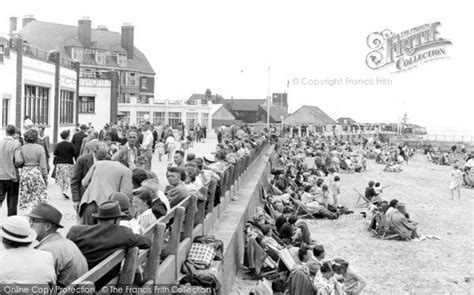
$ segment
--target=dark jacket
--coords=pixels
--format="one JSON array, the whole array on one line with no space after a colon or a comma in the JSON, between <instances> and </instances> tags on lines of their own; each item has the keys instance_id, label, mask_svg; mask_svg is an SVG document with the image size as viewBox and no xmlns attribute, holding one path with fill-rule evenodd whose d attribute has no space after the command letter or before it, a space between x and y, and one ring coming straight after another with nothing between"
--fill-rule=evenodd
<instances>
[{"instance_id":1,"label":"dark jacket","mask_svg":"<svg viewBox=\"0 0 474 295\"><path fill-rule=\"evenodd\" d=\"M72 171L71 186L72 198L74 202L80 202L81 198L84 193L85 189L82 185L82 180L93 165L94 164L93 155L91 152L90 154L86 154L79 157L73 167Z\"/></svg>"},{"instance_id":2,"label":"dark jacket","mask_svg":"<svg viewBox=\"0 0 474 295\"><path fill-rule=\"evenodd\" d=\"M56 147L54 151L55 160L55 164L74 164L74 159L76 155L75 146L70 142L66 141L62 141L56 145Z\"/></svg>"},{"instance_id":3,"label":"dark jacket","mask_svg":"<svg viewBox=\"0 0 474 295\"><path fill-rule=\"evenodd\" d=\"M88 136L82 131L79 131L73 135L71 142L74 146L75 147L75 151L76 157L75 155L76 160L78 158L80 154L80 150L82 145L83 139Z\"/></svg>"},{"instance_id":4,"label":"dark jacket","mask_svg":"<svg viewBox=\"0 0 474 295\"><path fill-rule=\"evenodd\" d=\"M133 247L137 247L141 249L147 249L151 247L151 239L144 235L134 234L130 228L114 224L99 223L95 225L78 225L71 227L67 235L67 238L74 242L79 248L86 258L90 270L106 258L117 250L121 249L125 249ZM117 275L120 269L120 264L112 270L96 283L96 287L101 287Z\"/></svg>"}]
</instances>

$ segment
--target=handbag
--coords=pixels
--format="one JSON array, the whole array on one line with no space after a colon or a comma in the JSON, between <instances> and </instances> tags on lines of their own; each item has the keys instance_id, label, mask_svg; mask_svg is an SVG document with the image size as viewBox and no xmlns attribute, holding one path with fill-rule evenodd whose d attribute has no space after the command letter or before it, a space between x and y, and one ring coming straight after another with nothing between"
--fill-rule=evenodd
<instances>
[{"instance_id":1,"label":"handbag","mask_svg":"<svg viewBox=\"0 0 474 295\"><path fill-rule=\"evenodd\" d=\"M17 168L23 168L24 164L24 157L22 148L20 146L20 151L19 156L17 159L15 156L14 162L14 166Z\"/></svg>"},{"instance_id":2,"label":"handbag","mask_svg":"<svg viewBox=\"0 0 474 295\"><path fill-rule=\"evenodd\" d=\"M206 244L197 243L193 243L192 245L187 259L196 265L199 265L205 267L203 268L208 268L211 263L213 260L216 254L216 250L215 249L212 245Z\"/></svg>"}]
</instances>

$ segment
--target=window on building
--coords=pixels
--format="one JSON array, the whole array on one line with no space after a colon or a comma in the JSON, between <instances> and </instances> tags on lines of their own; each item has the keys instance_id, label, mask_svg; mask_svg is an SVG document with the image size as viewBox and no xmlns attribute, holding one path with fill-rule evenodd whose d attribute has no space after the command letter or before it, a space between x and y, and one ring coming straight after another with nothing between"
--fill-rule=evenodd
<instances>
[{"instance_id":1,"label":"window on building","mask_svg":"<svg viewBox=\"0 0 474 295\"><path fill-rule=\"evenodd\" d=\"M130 94L128 93L120 93L119 99L119 103L130 103Z\"/></svg>"},{"instance_id":2,"label":"window on building","mask_svg":"<svg viewBox=\"0 0 474 295\"><path fill-rule=\"evenodd\" d=\"M136 123L138 127L139 126L145 122L149 121L149 112L137 112L137 119Z\"/></svg>"},{"instance_id":3,"label":"window on building","mask_svg":"<svg viewBox=\"0 0 474 295\"><path fill-rule=\"evenodd\" d=\"M153 112L153 124L156 125L159 123L165 124L165 112Z\"/></svg>"},{"instance_id":4,"label":"window on building","mask_svg":"<svg viewBox=\"0 0 474 295\"><path fill-rule=\"evenodd\" d=\"M4 54L5 52L5 48L3 44L1 44L0 47L0 54Z\"/></svg>"},{"instance_id":5,"label":"window on building","mask_svg":"<svg viewBox=\"0 0 474 295\"><path fill-rule=\"evenodd\" d=\"M137 75L136 73L128 72L123 72L121 81L122 85L131 86L138 86Z\"/></svg>"},{"instance_id":6,"label":"window on building","mask_svg":"<svg viewBox=\"0 0 474 295\"><path fill-rule=\"evenodd\" d=\"M138 98L137 103L143 104L147 104L149 103L149 99L147 95L139 95Z\"/></svg>"},{"instance_id":7,"label":"window on building","mask_svg":"<svg viewBox=\"0 0 474 295\"><path fill-rule=\"evenodd\" d=\"M70 91L62 90L60 92L60 124L73 124L74 122L74 92Z\"/></svg>"},{"instance_id":8,"label":"window on building","mask_svg":"<svg viewBox=\"0 0 474 295\"><path fill-rule=\"evenodd\" d=\"M80 68L80 77L83 78L94 78L95 76L95 69L89 68Z\"/></svg>"},{"instance_id":9,"label":"window on building","mask_svg":"<svg viewBox=\"0 0 474 295\"><path fill-rule=\"evenodd\" d=\"M141 78L141 88L144 89L148 89L148 84L147 86L148 79L146 77L142 77L144 78Z\"/></svg>"},{"instance_id":10,"label":"window on building","mask_svg":"<svg viewBox=\"0 0 474 295\"><path fill-rule=\"evenodd\" d=\"M95 113L95 97L91 96L80 96L79 99L79 103L78 112L81 113Z\"/></svg>"},{"instance_id":11,"label":"window on building","mask_svg":"<svg viewBox=\"0 0 474 295\"><path fill-rule=\"evenodd\" d=\"M25 85L24 100L24 116L29 116L33 123L39 125L48 125L49 105L49 88L42 87L31 85Z\"/></svg>"},{"instance_id":12,"label":"window on building","mask_svg":"<svg viewBox=\"0 0 474 295\"><path fill-rule=\"evenodd\" d=\"M182 117L180 112L169 112L169 124L173 129L177 129L178 128L178 124L181 123L181 117Z\"/></svg>"},{"instance_id":13,"label":"window on building","mask_svg":"<svg viewBox=\"0 0 474 295\"><path fill-rule=\"evenodd\" d=\"M188 112L186 115L186 128L188 129L193 128L197 125L198 121L198 113L196 112Z\"/></svg>"},{"instance_id":14,"label":"window on building","mask_svg":"<svg viewBox=\"0 0 474 295\"><path fill-rule=\"evenodd\" d=\"M95 78L108 78L108 71L106 70L97 70L99 69L95 70Z\"/></svg>"},{"instance_id":15,"label":"window on building","mask_svg":"<svg viewBox=\"0 0 474 295\"><path fill-rule=\"evenodd\" d=\"M128 111L121 111L121 114L122 112L124 116L123 117L121 120L121 123L124 125L129 125L130 123L130 112Z\"/></svg>"},{"instance_id":16,"label":"window on building","mask_svg":"<svg viewBox=\"0 0 474 295\"><path fill-rule=\"evenodd\" d=\"M9 108L9 99L5 98L3 98L2 103L2 127L6 127L8 124L8 120L9 120L8 116Z\"/></svg>"},{"instance_id":17,"label":"window on building","mask_svg":"<svg viewBox=\"0 0 474 295\"><path fill-rule=\"evenodd\" d=\"M125 53L117 53L117 62L119 66L126 67L127 65L127 54Z\"/></svg>"},{"instance_id":18,"label":"window on building","mask_svg":"<svg viewBox=\"0 0 474 295\"><path fill-rule=\"evenodd\" d=\"M202 113L201 116L201 127L207 127L205 128L209 129L208 123L209 115L208 113Z\"/></svg>"},{"instance_id":19,"label":"window on building","mask_svg":"<svg viewBox=\"0 0 474 295\"><path fill-rule=\"evenodd\" d=\"M72 48L72 58L75 62L76 61L82 62L83 60L83 49L81 48Z\"/></svg>"},{"instance_id":20,"label":"window on building","mask_svg":"<svg viewBox=\"0 0 474 295\"><path fill-rule=\"evenodd\" d=\"M103 65L106 64L106 55L104 51L96 51L96 63Z\"/></svg>"}]
</instances>

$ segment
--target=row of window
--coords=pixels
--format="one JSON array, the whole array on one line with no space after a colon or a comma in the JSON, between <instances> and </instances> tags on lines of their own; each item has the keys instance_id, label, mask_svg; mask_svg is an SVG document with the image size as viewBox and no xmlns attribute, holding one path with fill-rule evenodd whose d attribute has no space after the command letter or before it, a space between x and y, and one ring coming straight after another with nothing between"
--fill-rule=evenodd
<instances>
[{"instance_id":1,"label":"row of window","mask_svg":"<svg viewBox=\"0 0 474 295\"><path fill-rule=\"evenodd\" d=\"M120 77L121 85L128 86L140 86L140 89L144 90L148 90L151 85L149 85L147 77L138 78L138 74L133 72L122 72ZM99 69L91 68L80 68L80 78L108 78L108 71ZM140 80L141 85L138 84Z\"/></svg>"},{"instance_id":2,"label":"row of window","mask_svg":"<svg viewBox=\"0 0 474 295\"><path fill-rule=\"evenodd\" d=\"M153 124L156 125L160 123L169 125L173 128L177 128L182 121L182 112L168 112L168 120L166 120L166 112L153 112L153 116L154 117L150 118L150 112L142 112L138 111L136 114L136 124L137 126L149 121ZM186 128L191 128L195 127L198 123L198 113L188 112L186 115ZM209 113L202 113L200 125L203 126L208 126ZM130 124L130 111L121 111L125 115L121 122L124 124Z\"/></svg>"},{"instance_id":3,"label":"row of window","mask_svg":"<svg viewBox=\"0 0 474 295\"><path fill-rule=\"evenodd\" d=\"M24 116L29 116L33 123L40 125L49 125L49 101L50 89L43 87L31 85L25 85L24 106ZM59 106L60 108L60 114L59 118L60 124L74 124L74 103L75 91L60 90L60 96ZM95 97L85 96L80 96L78 103L78 113L95 113ZM2 105L2 126L8 123L8 114L9 104L8 100L4 99Z\"/></svg>"},{"instance_id":4,"label":"row of window","mask_svg":"<svg viewBox=\"0 0 474 295\"><path fill-rule=\"evenodd\" d=\"M136 103L141 104L148 104L150 99L148 95L138 95L134 93L120 93L119 100L118 102L121 103L130 103L130 98L132 97L136 97L137 99Z\"/></svg>"},{"instance_id":5,"label":"row of window","mask_svg":"<svg viewBox=\"0 0 474 295\"><path fill-rule=\"evenodd\" d=\"M103 65L107 64L107 56L115 56L118 65L124 67L128 66L127 65L127 54L125 53L117 53L109 52L101 50L93 50L91 53L90 50L86 52L85 53L83 48L72 48L71 53L72 59L81 62L83 62L84 58L84 54L88 54L90 53L94 54L95 58L95 62L98 64Z\"/></svg>"}]
</instances>

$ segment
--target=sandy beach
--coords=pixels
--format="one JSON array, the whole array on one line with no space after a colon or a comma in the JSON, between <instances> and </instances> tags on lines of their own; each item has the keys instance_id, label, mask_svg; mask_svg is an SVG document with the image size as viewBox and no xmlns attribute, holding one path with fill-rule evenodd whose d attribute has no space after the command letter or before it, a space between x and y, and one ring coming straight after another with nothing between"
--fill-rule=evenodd
<instances>
[{"instance_id":1,"label":"sandy beach","mask_svg":"<svg viewBox=\"0 0 474 295\"><path fill-rule=\"evenodd\" d=\"M313 238L325 246L327 259L340 257L346 259L354 269L366 278L368 285L364 291L365 294L470 294L474 293L473 240L474 217L473 208L474 190L461 189L462 200L450 200L449 187L451 167L429 163L423 155L416 155L401 173L382 172L384 166L376 164L373 160L368 161L368 172L341 175L342 186L341 201L356 212L351 215L345 215L336 220L307 220ZM406 203L411 219L418 222L419 232L424 235L435 235L441 240L429 239L419 242L386 241L374 238L367 229L370 220L362 218L360 212L365 209L355 208L357 194L353 188L363 193L370 180L380 181L383 187L388 185L383 194L383 199L389 201L394 198ZM244 280L239 278L234 286L233 294L248 294L257 282Z\"/></svg>"}]
</instances>

